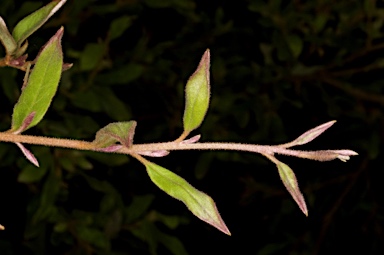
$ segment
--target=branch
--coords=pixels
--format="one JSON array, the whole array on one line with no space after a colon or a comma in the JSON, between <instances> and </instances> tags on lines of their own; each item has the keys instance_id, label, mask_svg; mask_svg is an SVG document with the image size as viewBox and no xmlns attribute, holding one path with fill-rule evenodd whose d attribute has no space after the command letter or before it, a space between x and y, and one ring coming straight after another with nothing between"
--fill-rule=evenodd
<instances>
[{"instance_id":1,"label":"branch","mask_svg":"<svg viewBox=\"0 0 384 255\"><path fill-rule=\"evenodd\" d=\"M327 150L309 151L295 150L284 148L278 145L273 146L269 145L244 144L240 143L220 143L216 142L194 143L170 142L164 142L162 143L134 144L129 148L125 147L112 151L102 151L108 153L115 153L131 155L135 154L139 154L143 152L182 150L222 150L243 151L271 155L278 154L321 161L329 161L337 158L343 161L349 160L349 156L357 155L356 152L349 150ZM32 144L39 145L57 147L68 148L80 150L99 151L100 153L100 148L95 145L94 143L85 141L37 136L23 135L19 134L5 133L0 133L0 141L6 142Z\"/></svg>"}]
</instances>

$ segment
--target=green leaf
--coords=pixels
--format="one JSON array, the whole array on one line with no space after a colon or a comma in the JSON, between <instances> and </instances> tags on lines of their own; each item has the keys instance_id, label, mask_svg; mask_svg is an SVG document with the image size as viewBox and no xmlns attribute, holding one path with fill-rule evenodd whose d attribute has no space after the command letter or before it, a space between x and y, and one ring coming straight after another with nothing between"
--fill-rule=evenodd
<instances>
[{"instance_id":1,"label":"green leaf","mask_svg":"<svg viewBox=\"0 0 384 255\"><path fill-rule=\"evenodd\" d=\"M86 226L81 225L77 225L76 230L77 238L78 238L82 241L86 241L88 244L88 242L93 245L97 248L103 250L109 250L110 248L110 243L107 239L106 235L101 230L94 228Z\"/></svg>"},{"instance_id":2,"label":"green leaf","mask_svg":"<svg viewBox=\"0 0 384 255\"><path fill-rule=\"evenodd\" d=\"M61 40L63 33L63 28L60 28L57 33L53 36L43 48L37 59L36 63L30 75L27 85L23 90L19 99L13 110L12 123L12 130L15 131L22 127L24 121L31 113L35 112L34 118L31 122L23 131L38 124L41 120L50 106L52 99L56 92L60 79L62 70L63 58L61 44Z\"/></svg>"},{"instance_id":3,"label":"green leaf","mask_svg":"<svg viewBox=\"0 0 384 255\"><path fill-rule=\"evenodd\" d=\"M124 32L127 28L131 26L133 18L128 16L123 16L113 20L110 26L109 33L110 39L111 41L115 39L120 37Z\"/></svg>"},{"instance_id":4,"label":"green leaf","mask_svg":"<svg viewBox=\"0 0 384 255\"><path fill-rule=\"evenodd\" d=\"M54 0L45 6L41 8L24 18L20 21L18 23L15 27L12 33L13 37L17 43L19 48L23 42L33 33L38 29L67 1L65 0Z\"/></svg>"},{"instance_id":5,"label":"green leaf","mask_svg":"<svg viewBox=\"0 0 384 255\"><path fill-rule=\"evenodd\" d=\"M125 220L127 223L131 223L137 220L145 214L148 210L150 206L154 199L154 195L144 195L142 196L134 196L131 203L125 210Z\"/></svg>"},{"instance_id":6,"label":"green leaf","mask_svg":"<svg viewBox=\"0 0 384 255\"><path fill-rule=\"evenodd\" d=\"M197 69L188 80L185 91L186 95L186 104L183 119L184 129L186 132L190 132L200 126L203 121L209 106L210 94L210 74L209 70L210 66L210 52L208 48L202 57Z\"/></svg>"},{"instance_id":7,"label":"green leaf","mask_svg":"<svg viewBox=\"0 0 384 255\"><path fill-rule=\"evenodd\" d=\"M91 90L82 91L80 94L79 92L74 94L72 98L72 104L77 107L83 109L93 112L100 112L102 109L102 102L101 98L97 95L96 91L93 86Z\"/></svg>"},{"instance_id":8,"label":"green leaf","mask_svg":"<svg viewBox=\"0 0 384 255\"><path fill-rule=\"evenodd\" d=\"M130 119L131 115L129 107L121 100L114 93L111 88L99 86L93 86L91 89L74 94L72 103L77 107L88 110L94 112L99 112L103 111L115 120L120 121Z\"/></svg>"},{"instance_id":9,"label":"green leaf","mask_svg":"<svg viewBox=\"0 0 384 255\"><path fill-rule=\"evenodd\" d=\"M105 45L100 43L90 43L88 44L87 44L84 50L81 54L79 61L80 65L80 70L84 71L88 71L94 69L103 56L104 54L105 49Z\"/></svg>"},{"instance_id":10,"label":"green leaf","mask_svg":"<svg viewBox=\"0 0 384 255\"><path fill-rule=\"evenodd\" d=\"M153 255L160 254L156 251L158 251L159 244L161 244L165 247L172 253L169 254L180 255L186 255L188 254L182 242L178 239L165 233L158 229L154 223L148 220L144 220L137 226L130 229L131 233L138 238L146 242L148 245L149 254Z\"/></svg>"},{"instance_id":11,"label":"green leaf","mask_svg":"<svg viewBox=\"0 0 384 255\"><path fill-rule=\"evenodd\" d=\"M100 148L104 148L113 145L117 142L121 143L124 146L128 148L132 146L134 133L137 123L136 121L130 121L126 122L119 122L111 123L101 129L96 133L96 137L93 143Z\"/></svg>"},{"instance_id":12,"label":"green leaf","mask_svg":"<svg viewBox=\"0 0 384 255\"><path fill-rule=\"evenodd\" d=\"M121 85L125 85L137 79L144 73L145 69L143 65L135 63L129 63L129 64L113 67L115 68L107 73L103 73L98 75L98 81L103 84L111 84L115 85L117 84Z\"/></svg>"},{"instance_id":13,"label":"green leaf","mask_svg":"<svg viewBox=\"0 0 384 255\"><path fill-rule=\"evenodd\" d=\"M43 186L39 197L40 199L38 208L34 215L32 221L36 222L47 219L54 214L57 209L55 206L55 202L59 193L61 184L61 176L57 173L57 169L51 163L48 167L49 173L45 181ZM45 164L42 164L42 167L45 167Z\"/></svg>"},{"instance_id":14,"label":"green leaf","mask_svg":"<svg viewBox=\"0 0 384 255\"><path fill-rule=\"evenodd\" d=\"M48 169L48 166L46 165L42 165L41 167L37 168L36 167L31 165L26 165L28 166L24 167L18 176L18 182L25 183L31 183L36 182L41 180L43 176L47 173Z\"/></svg>"},{"instance_id":15,"label":"green leaf","mask_svg":"<svg viewBox=\"0 0 384 255\"><path fill-rule=\"evenodd\" d=\"M222 219L212 198L190 185L189 183L179 176L168 170L145 159L141 160L145 165L149 176L153 183L154 183L161 189L169 195L183 202L192 213L200 219L213 226L228 235L231 235L230 232Z\"/></svg>"},{"instance_id":16,"label":"green leaf","mask_svg":"<svg viewBox=\"0 0 384 255\"><path fill-rule=\"evenodd\" d=\"M153 223L147 220L143 220L138 227L131 228L130 231L134 236L142 240L147 243L149 252L149 254L153 255L157 255L156 251L158 246L158 235L160 231L157 228Z\"/></svg>"},{"instance_id":17,"label":"green leaf","mask_svg":"<svg viewBox=\"0 0 384 255\"><path fill-rule=\"evenodd\" d=\"M284 163L279 161L276 159L274 159L274 162L277 166L280 177L284 185L295 201L298 205L302 212L307 216L308 216L308 212L306 204L303 196L298 186L298 183L295 175L293 171L289 166Z\"/></svg>"},{"instance_id":18,"label":"green leaf","mask_svg":"<svg viewBox=\"0 0 384 255\"><path fill-rule=\"evenodd\" d=\"M4 47L5 47L7 55L11 55L17 48L17 45L14 39L10 33L6 25L6 24L2 18L1 16L0 18L0 40Z\"/></svg>"},{"instance_id":19,"label":"green leaf","mask_svg":"<svg viewBox=\"0 0 384 255\"><path fill-rule=\"evenodd\" d=\"M292 54L295 58L298 58L301 53L303 48L303 44L302 40L299 36L295 35L291 35L287 37L287 42Z\"/></svg>"},{"instance_id":20,"label":"green leaf","mask_svg":"<svg viewBox=\"0 0 384 255\"><path fill-rule=\"evenodd\" d=\"M131 118L131 114L129 109L127 105L115 95L111 88L103 87L99 87L95 92L99 98L98 100L100 101L102 109L106 112L105 113L115 120L119 121L126 120Z\"/></svg>"},{"instance_id":21,"label":"green leaf","mask_svg":"<svg viewBox=\"0 0 384 255\"><path fill-rule=\"evenodd\" d=\"M188 255L188 253L185 248L182 242L176 237L160 232L158 235L159 242L163 244L172 254L177 255Z\"/></svg>"}]
</instances>

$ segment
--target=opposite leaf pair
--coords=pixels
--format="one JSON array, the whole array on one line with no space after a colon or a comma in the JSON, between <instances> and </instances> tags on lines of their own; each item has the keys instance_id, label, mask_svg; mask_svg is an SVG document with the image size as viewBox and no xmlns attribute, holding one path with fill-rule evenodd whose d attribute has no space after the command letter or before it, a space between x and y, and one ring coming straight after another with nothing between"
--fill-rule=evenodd
<instances>
[{"instance_id":1,"label":"opposite leaf pair","mask_svg":"<svg viewBox=\"0 0 384 255\"><path fill-rule=\"evenodd\" d=\"M210 99L210 51L206 49L196 70L188 80L185 90L186 101L183 119L183 132L175 141L169 142L146 144L133 144L137 122L133 121L111 123L98 131L93 142L23 135L23 132L39 123L46 113L57 90L62 71L71 65L63 65L63 55L61 45L61 40L63 33L63 28L59 29L55 35L45 44L35 60L31 62L26 62L27 54L23 55L28 45L26 39L43 24L64 4L67 0L55 0L28 16L19 22L11 35L6 26L4 20L0 18L0 39L6 50L7 56L0 61L0 66L9 66L26 71L25 79L20 97L13 110L11 130L4 132L0 132L0 141L11 142L18 146L29 161L38 167L38 161L31 152L24 147L23 143L97 151L107 153L121 153L130 155L139 160L145 167L152 182L169 195L183 202L194 215L225 233L231 235L229 231L221 217L212 198L192 186L185 180L169 170L147 160L142 156L159 157L167 156L172 150L225 150L246 151L262 154L276 164L281 180L304 214L308 216L308 211L302 194L299 189L295 175L291 168L275 158L275 154L280 154L322 161L337 159L345 161L357 153L350 150L336 150L302 151L289 149L290 147L306 144L314 139L336 122L331 121L307 131L292 142L275 146L232 143L199 143L200 134L187 139L190 133L201 125L208 110ZM33 66L32 70L29 75L29 69Z\"/></svg>"},{"instance_id":2,"label":"opposite leaf pair","mask_svg":"<svg viewBox=\"0 0 384 255\"><path fill-rule=\"evenodd\" d=\"M184 130L180 137L173 142L142 145L133 145L133 136L136 125L134 121L109 124L97 133L94 143L100 145L104 144L104 147L97 150L107 151L124 152L115 142L118 142L127 149L126 153L131 155L144 164L151 179L157 186L171 196L183 202L194 215L229 235L230 233L219 213L213 200L206 194L196 189L181 177L168 170L149 161L139 155L154 156L158 152L157 156L165 156L172 150L199 149L218 149L248 151L259 153L265 156L276 164L282 182L304 214L308 215L307 207L303 196L299 188L295 174L289 166L275 158L274 154L282 154L322 161L328 161L338 158L345 161L357 153L350 150L301 151L288 149L288 148L309 143L333 125L336 121L331 121L307 131L291 142L274 146L268 146L244 144L209 143L198 143L200 135L185 140L189 133L201 125L209 106L209 76L210 54L208 49L204 54L197 69L187 82L186 89L186 103L183 120Z\"/></svg>"}]
</instances>

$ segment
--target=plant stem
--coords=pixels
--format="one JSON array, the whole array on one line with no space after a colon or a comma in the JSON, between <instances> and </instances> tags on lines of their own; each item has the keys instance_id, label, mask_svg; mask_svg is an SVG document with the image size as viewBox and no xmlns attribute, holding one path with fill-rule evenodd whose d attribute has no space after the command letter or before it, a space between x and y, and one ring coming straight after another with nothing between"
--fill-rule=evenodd
<instances>
[{"instance_id":1,"label":"plant stem","mask_svg":"<svg viewBox=\"0 0 384 255\"><path fill-rule=\"evenodd\" d=\"M336 150L330 150L308 151L294 150L281 147L278 145L273 146L269 145L260 145L252 144L232 143L216 142L194 143L188 144L177 142L164 142L160 143L135 144L128 148L124 147L112 153L129 154L127 155L140 154L140 152L151 152L165 150L165 151L180 150L221 150L244 151L270 155L279 154L321 161L328 161L338 158L340 153ZM0 132L0 141L6 142L31 144L55 147L70 148L72 149L96 151L101 150L94 143L85 141L37 136L15 134L4 132ZM344 150L351 154L347 155L358 155L354 151Z\"/></svg>"}]
</instances>

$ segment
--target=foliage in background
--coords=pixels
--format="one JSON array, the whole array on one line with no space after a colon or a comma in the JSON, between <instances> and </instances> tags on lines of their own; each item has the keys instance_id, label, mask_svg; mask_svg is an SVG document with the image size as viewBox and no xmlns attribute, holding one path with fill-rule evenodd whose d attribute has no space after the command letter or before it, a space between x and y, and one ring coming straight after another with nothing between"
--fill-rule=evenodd
<instances>
[{"instance_id":1,"label":"foliage in background","mask_svg":"<svg viewBox=\"0 0 384 255\"><path fill-rule=\"evenodd\" d=\"M180 241L192 253L231 251L239 253L252 250L256 254L305 254L309 250L314 254L351 251L377 254L383 251L383 210L379 195L382 190L379 179L383 122L381 113L384 99L380 94L384 83L381 76L383 45L382 25L384 17L384 7L374 1L292 1L288 4L281 1L242 1L237 4L200 1L84 1L68 1L65 7L30 39L29 54L34 57L42 45L59 25L65 25L64 54L76 65L65 73L59 91L47 116L33 132L40 135L51 135L91 140L99 128L113 121L137 119L144 130L136 134L135 140L143 142L171 138L182 130L180 124L184 78L188 77L199 54L209 47L212 52L212 101L209 113L210 119L201 128L202 135L218 140L281 143L300 134L299 126L310 128L329 119L339 119L340 126L327 137L360 152L361 156L352 168L329 163L329 170L312 163L289 161L293 169L303 169L297 173L310 208L317 208L307 220L300 216L278 181L271 165L261 158L253 155L240 156L236 153L194 153L161 160L172 169L183 169L179 173L215 197L234 236L232 240L217 236L209 228L202 232L199 224L184 225L196 221L185 214L183 208L152 188L142 172L124 156L110 155L103 156L60 149L32 148L43 166L37 170L19 157L18 151L0 143L2 211L0 217L14 232L0 242L0 249L15 252L20 242L24 243L25 254L58 254L63 251L91 254L108 250L125 251L128 243L132 253L161 253L164 246L176 254L186 253ZM9 110L18 97L19 85L22 79L15 70L1 68L0 83L5 94L0 95L0 130L6 130L11 123ZM19 1L3 0L0 15L7 19L8 26L13 28L18 20L44 4L40 1ZM23 184L14 184L16 179Z\"/></svg>"}]
</instances>

